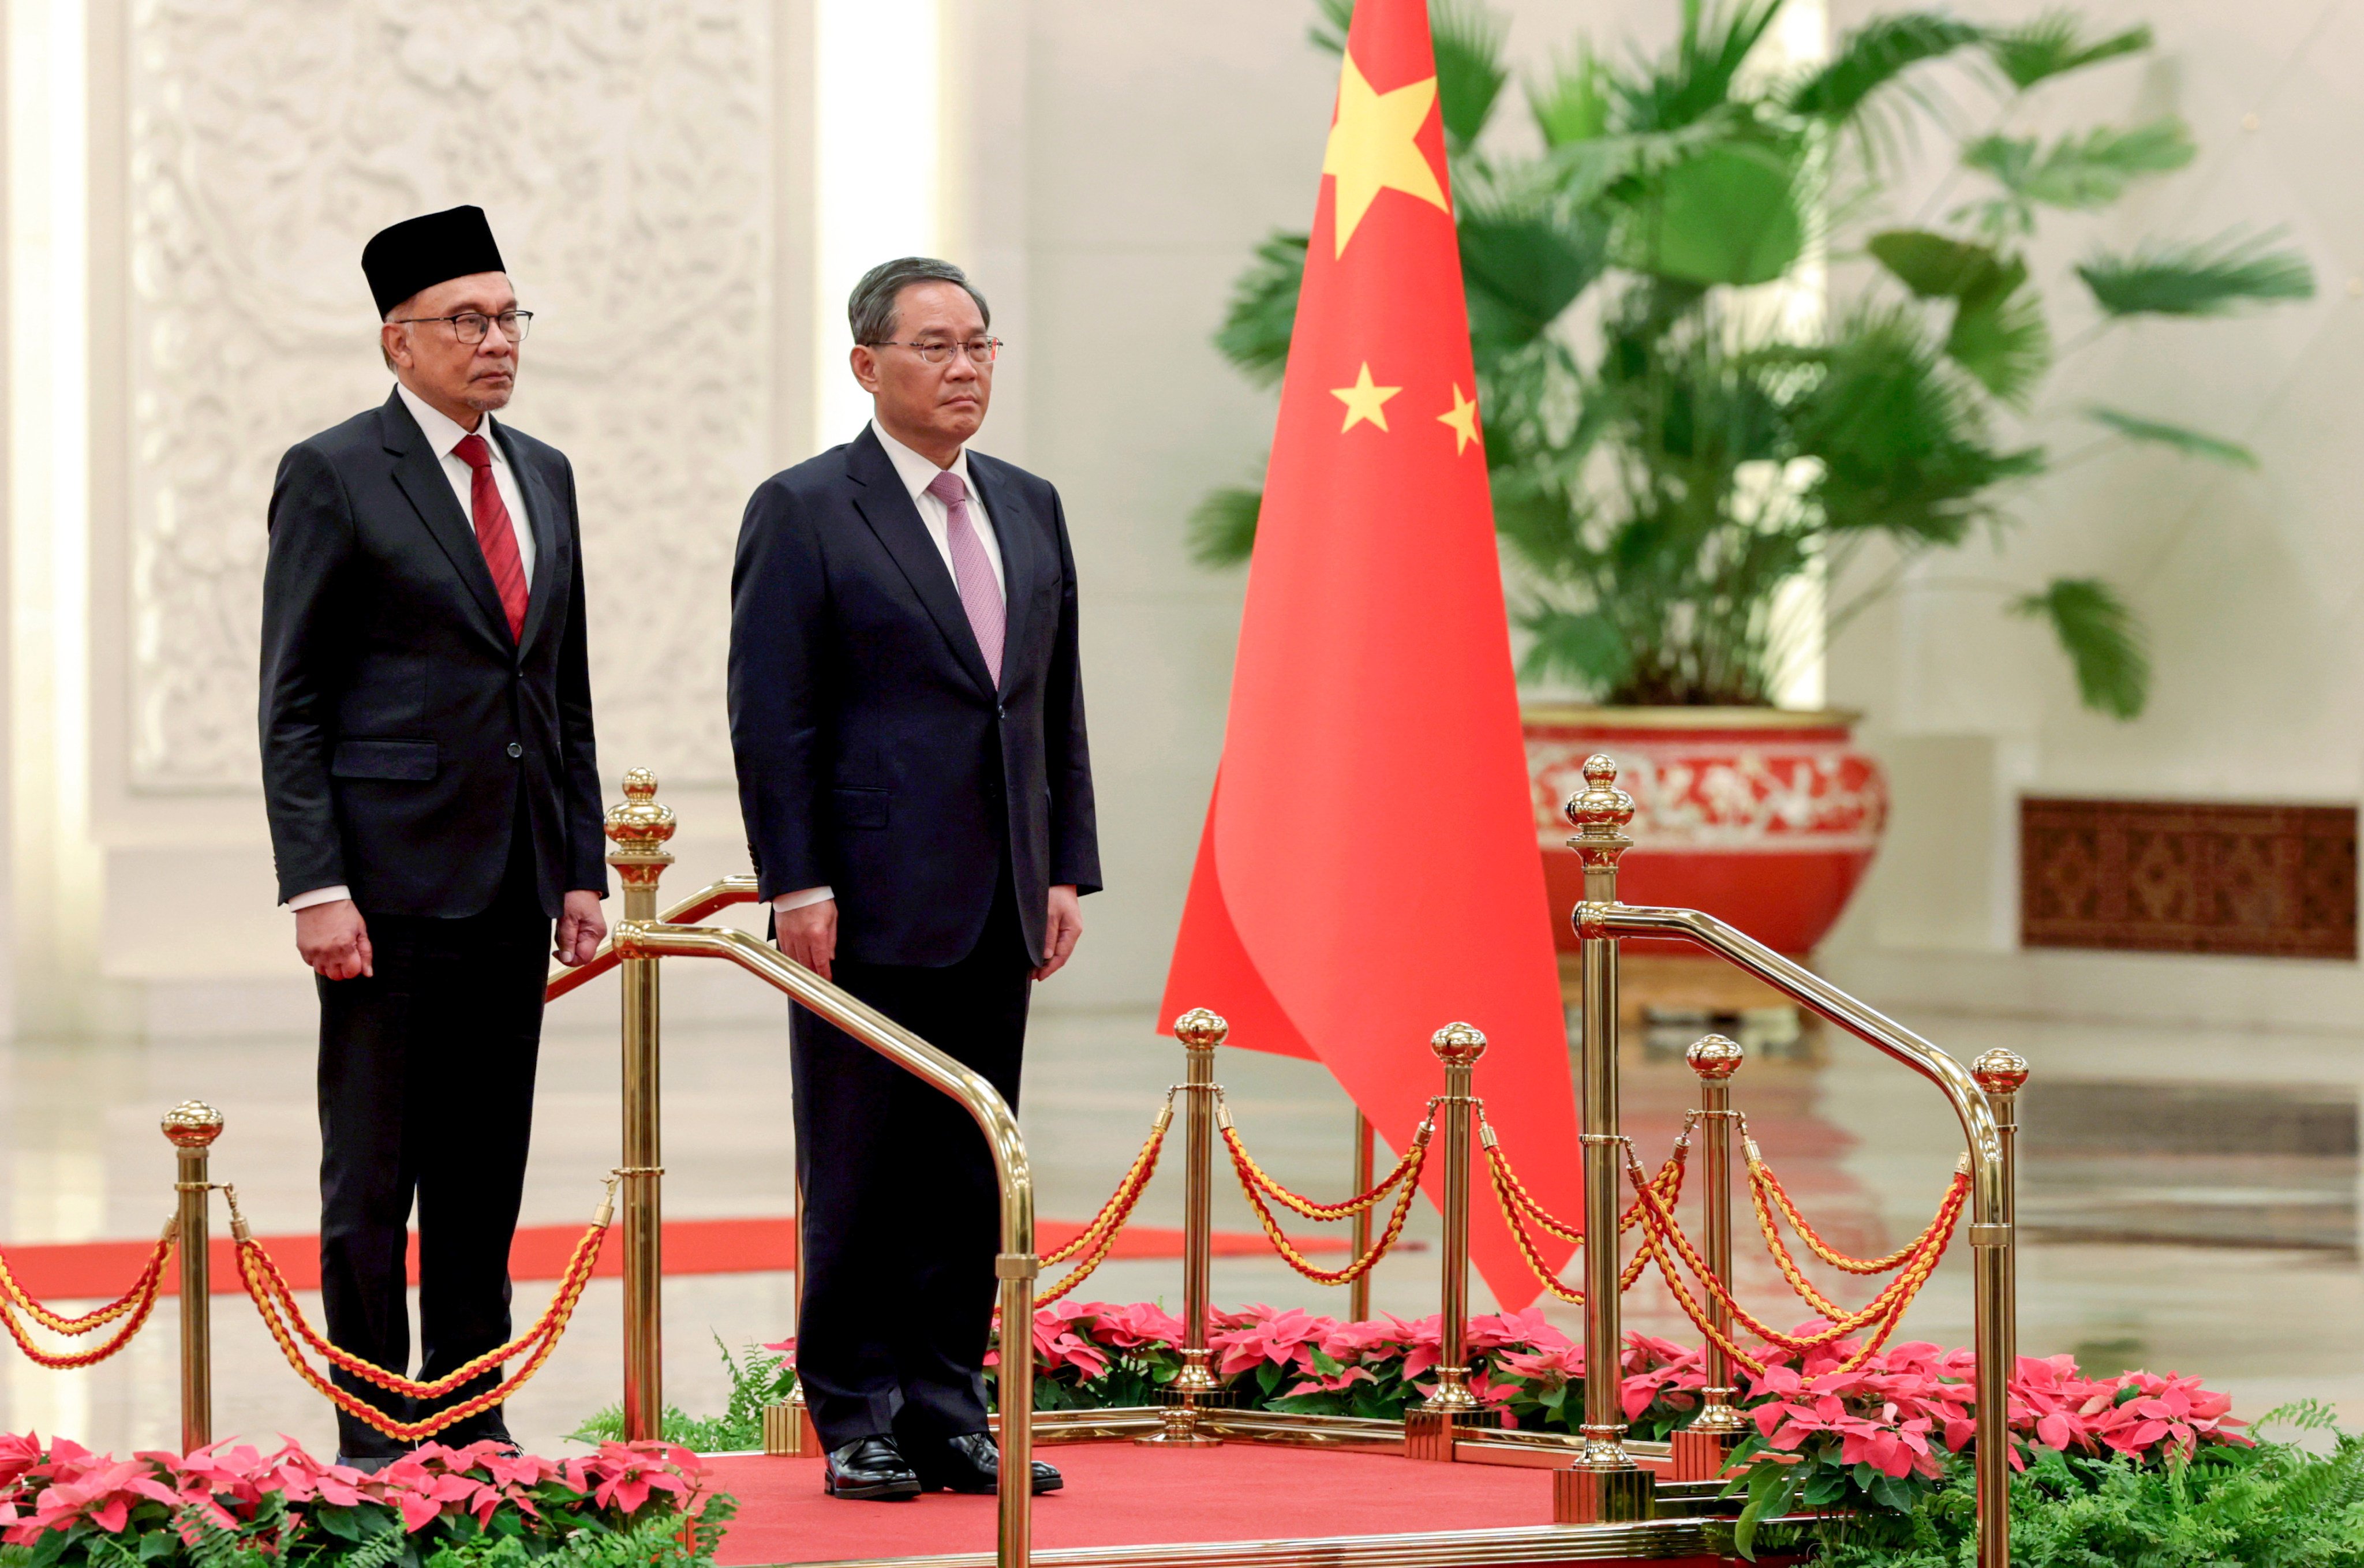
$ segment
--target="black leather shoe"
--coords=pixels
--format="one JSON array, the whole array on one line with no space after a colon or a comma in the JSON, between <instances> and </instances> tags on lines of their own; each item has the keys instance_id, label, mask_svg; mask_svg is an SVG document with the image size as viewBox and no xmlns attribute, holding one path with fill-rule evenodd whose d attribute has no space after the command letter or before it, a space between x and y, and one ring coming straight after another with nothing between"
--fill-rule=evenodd
<instances>
[{"instance_id":1,"label":"black leather shoe","mask_svg":"<svg viewBox=\"0 0 2364 1568\"><path fill-rule=\"evenodd\" d=\"M920 1479L890 1437L867 1437L827 1452L825 1487L829 1496L857 1500L908 1500L917 1497L923 1489Z\"/></svg>"},{"instance_id":2,"label":"black leather shoe","mask_svg":"<svg viewBox=\"0 0 2364 1568\"><path fill-rule=\"evenodd\" d=\"M999 1454L996 1440L987 1433L978 1432L953 1437L926 1451L930 1456L916 1467L922 1484L931 1489L943 1489L964 1494L990 1494L998 1491ZM1063 1488L1064 1479L1056 1469L1044 1462L1031 1462L1031 1490L1036 1496Z\"/></svg>"}]
</instances>

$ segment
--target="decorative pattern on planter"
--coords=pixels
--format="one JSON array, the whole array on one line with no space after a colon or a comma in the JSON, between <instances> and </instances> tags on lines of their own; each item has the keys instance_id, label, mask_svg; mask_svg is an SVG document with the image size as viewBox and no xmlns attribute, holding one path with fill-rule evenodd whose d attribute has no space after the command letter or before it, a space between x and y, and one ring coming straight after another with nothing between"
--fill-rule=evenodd
<instances>
[{"instance_id":1,"label":"decorative pattern on planter","mask_svg":"<svg viewBox=\"0 0 2364 1568\"><path fill-rule=\"evenodd\" d=\"M1707 848L1730 851L1788 852L1805 848L1870 851L1877 847L1889 806L1886 780L1876 762L1844 741L1800 740L1785 735L1735 745L1729 736L1680 735L1662 740L1619 740L1611 751L1620 766L1619 784L1635 797L1636 814L1630 830L1644 849ZM1526 741L1540 843L1559 850L1567 835L1559 805L1582 784L1581 762L1602 743L1593 739L1564 739L1530 728Z\"/></svg>"}]
</instances>

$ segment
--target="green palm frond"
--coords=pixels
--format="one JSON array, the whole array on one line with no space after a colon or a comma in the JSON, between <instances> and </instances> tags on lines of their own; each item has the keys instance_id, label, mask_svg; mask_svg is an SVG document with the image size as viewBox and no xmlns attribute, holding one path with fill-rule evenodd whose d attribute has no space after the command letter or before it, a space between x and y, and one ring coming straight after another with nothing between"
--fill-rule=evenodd
<instances>
[{"instance_id":1,"label":"green palm frond","mask_svg":"<svg viewBox=\"0 0 2364 1568\"><path fill-rule=\"evenodd\" d=\"M1433 0L1430 8L1432 39L1437 72L1440 112L1449 146L1457 151L1471 146L1484 130L1510 73L1501 55L1508 25L1499 14L1466 0Z\"/></svg>"},{"instance_id":2,"label":"green palm frond","mask_svg":"<svg viewBox=\"0 0 2364 1568\"><path fill-rule=\"evenodd\" d=\"M2021 281L2025 277L2024 264L2007 259L1995 248L1924 230L1904 229L1876 233L1867 242L1867 249L1880 264L1919 297L1960 299L1989 293L2001 286L2014 267Z\"/></svg>"},{"instance_id":3,"label":"green palm frond","mask_svg":"<svg viewBox=\"0 0 2364 1568\"><path fill-rule=\"evenodd\" d=\"M2233 440L2096 405L2084 409L2086 417L2131 440L2167 447L2181 454L2234 467L2255 470L2261 464L2252 449Z\"/></svg>"},{"instance_id":4,"label":"green palm frond","mask_svg":"<svg viewBox=\"0 0 2364 1568\"><path fill-rule=\"evenodd\" d=\"M1983 29L1941 12L1907 12L1879 17L1845 36L1830 61L1796 85L1788 95L1789 107L1800 114L1836 122L1856 114L1875 93L1896 80L1913 65L1937 59L1986 37Z\"/></svg>"},{"instance_id":5,"label":"green palm frond","mask_svg":"<svg viewBox=\"0 0 2364 1568\"><path fill-rule=\"evenodd\" d=\"M1986 37L1986 50L1998 69L2018 90L2025 91L2037 83L2102 61L2147 50L2154 40L2150 28L2143 25L2090 42L2082 36L2082 22L2074 12L2059 8L2019 28L1990 32Z\"/></svg>"},{"instance_id":6,"label":"green palm frond","mask_svg":"<svg viewBox=\"0 0 2364 1568\"><path fill-rule=\"evenodd\" d=\"M2144 315L2198 317L2225 316L2247 305L2312 299L2315 288L2313 269L2303 255L2293 249L2274 249L2280 230L2254 236L2235 232L2206 241L2146 244L2128 255L2097 254L2076 269L2102 311L2113 317Z\"/></svg>"},{"instance_id":7,"label":"green palm frond","mask_svg":"<svg viewBox=\"0 0 2364 1568\"><path fill-rule=\"evenodd\" d=\"M2136 717L2147 705L2151 669L2141 626L2113 589L2097 579L2056 579L2041 592L2023 596L2011 604L2014 613L2048 622L2073 667L2081 699L2086 706L2123 720Z\"/></svg>"},{"instance_id":8,"label":"green palm frond","mask_svg":"<svg viewBox=\"0 0 2364 1568\"><path fill-rule=\"evenodd\" d=\"M1257 248L1254 263L1237 279L1222 324L1213 339L1221 353L1257 384L1277 384L1285 371L1310 238L1306 234L1282 232L1271 236Z\"/></svg>"},{"instance_id":9,"label":"green palm frond","mask_svg":"<svg viewBox=\"0 0 2364 1568\"><path fill-rule=\"evenodd\" d=\"M1316 48L1332 54L1343 54L1354 11L1355 0L1315 0L1318 11L1317 20L1309 27L1308 39Z\"/></svg>"},{"instance_id":10,"label":"green palm frond","mask_svg":"<svg viewBox=\"0 0 2364 1568\"><path fill-rule=\"evenodd\" d=\"M1684 0L1684 28L1675 49L1653 69L1621 85L1630 125L1634 130L1669 130L1696 122L1731 104L1735 78L1779 11L1783 0Z\"/></svg>"},{"instance_id":11,"label":"green palm frond","mask_svg":"<svg viewBox=\"0 0 2364 1568\"><path fill-rule=\"evenodd\" d=\"M1970 144L1963 154L1964 164L1992 176L2003 188L2003 195L1963 209L1990 233L2031 233L2035 205L2084 212L2106 207L2120 199L2133 182L2144 176L2175 171L2189 165L2197 150L2187 126L2172 115L2126 130L2099 126L2080 136L2069 135L2043 149L2035 139L1990 135Z\"/></svg>"},{"instance_id":12,"label":"green palm frond","mask_svg":"<svg viewBox=\"0 0 2364 1568\"><path fill-rule=\"evenodd\" d=\"M1605 136L1610 128L1611 95L1607 70L1588 43L1580 42L1572 57L1556 64L1547 80L1528 83L1524 95L1546 148L1556 148Z\"/></svg>"},{"instance_id":13,"label":"green palm frond","mask_svg":"<svg viewBox=\"0 0 2364 1568\"><path fill-rule=\"evenodd\" d=\"M1965 296L1958 302L1945 347L1946 356L2002 401L2022 408L2052 362L2052 339L2039 295L2024 285L2025 265L2014 261L2009 270L1990 288Z\"/></svg>"},{"instance_id":14,"label":"green palm frond","mask_svg":"<svg viewBox=\"0 0 2364 1568\"><path fill-rule=\"evenodd\" d=\"M1802 150L1794 145L1729 140L1671 168L1658 178L1645 203L1637 235L1642 245L1634 261L1650 272L1693 284L1746 285L1771 282L1784 275L1803 251L1807 241L1806 217L1800 197Z\"/></svg>"},{"instance_id":15,"label":"green palm frond","mask_svg":"<svg viewBox=\"0 0 2364 1568\"><path fill-rule=\"evenodd\" d=\"M1522 607L1516 618L1532 641L1521 665L1521 674L1528 679L1568 678L1590 692L1614 690L1631 669L1632 658L1627 639L1615 623L1599 610L1572 611L1540 602Z\"/></svg>"},{"instance_id":16,"label":"green palm frond","mask_svg":"<svg viewBox=\"0 0 2364 1568\"><path fill-rule=\"evenodd\" d=\"M1190 513L1188 522L1188 550L1194 561L1211 569L1232 566L1246 562L1252 556L1263 496L1261 490L1228 486L1210 492Z\"/></svg>"},{"instance_id":17,"label":"green palm frond","mask_svg":"<svg viewBox=\"0 0 2364 1568\"><path fill-rule=\"evenodd\" d=\"M1570 212L1555 204L1494 203L1465 198L1457 229L1471 335L1492 356L1516 350L1536 339L1605 269L1608 254L1608 228L1599 215L1579 208Z\"/></svg>"}]
</instances>

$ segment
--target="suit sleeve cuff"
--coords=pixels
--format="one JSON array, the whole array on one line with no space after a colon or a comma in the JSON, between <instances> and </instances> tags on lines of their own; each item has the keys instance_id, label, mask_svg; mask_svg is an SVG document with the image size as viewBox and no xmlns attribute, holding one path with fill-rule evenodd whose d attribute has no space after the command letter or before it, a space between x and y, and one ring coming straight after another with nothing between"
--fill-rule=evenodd
<instances>
[{"instance_id":1,"label":"suit sleeve cuff","mask_svg":"<svg viewBox=\"0 0 2364 1568\"><path fill-rule=\"evenodd\" d=\"M289 898L283 907L288 912L293 913L312 906L351 899L350 888L342 884L309 891Z\"/></svg>"},{"instance_id":2,"label":"suit sleeve cuff","mask_svg":"<svg viewBox=\"0 0 2364 1568\"><path fill-rule=\"evenodd\" d=\"M834 899L833 889L828 885L820 885L777 895L772 901L775 913L784 913Z\"/></svg>"}]
</instances>

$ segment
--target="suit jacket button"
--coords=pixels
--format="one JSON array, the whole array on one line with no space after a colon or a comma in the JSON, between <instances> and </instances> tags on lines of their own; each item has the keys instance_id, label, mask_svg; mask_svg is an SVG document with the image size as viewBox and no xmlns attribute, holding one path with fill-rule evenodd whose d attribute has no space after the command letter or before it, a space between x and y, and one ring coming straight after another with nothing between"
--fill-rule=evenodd
<instances>
[{"instance_id":1,"label":"suit jacket button","mask_svg":"<svg viewBox=\"0 0 2364 1568\"><path fill-rule=\"evenodd\" d=\"M506 748L507 753L512 759L522 758L523 749L520 743L512 740Z\"/></svg>"},{"instance_id":2,"label":"suit jacket button","mask_svg":"<svg viewBox=\"0 0 2364 1568\"><path fill-rule=\"evenodd\" d=\"M1007 718L1006 706L997 704L997 718Z\"/></svg>"}]
</instances>

